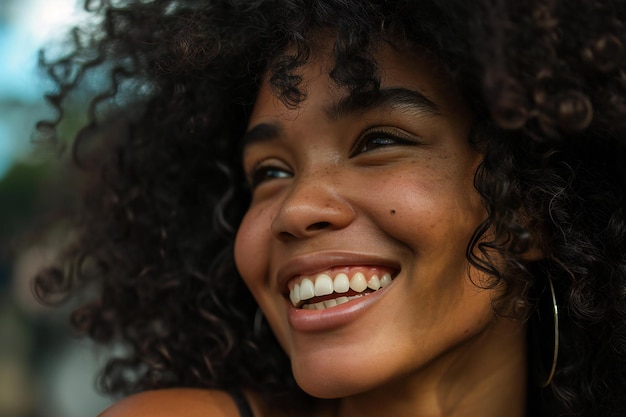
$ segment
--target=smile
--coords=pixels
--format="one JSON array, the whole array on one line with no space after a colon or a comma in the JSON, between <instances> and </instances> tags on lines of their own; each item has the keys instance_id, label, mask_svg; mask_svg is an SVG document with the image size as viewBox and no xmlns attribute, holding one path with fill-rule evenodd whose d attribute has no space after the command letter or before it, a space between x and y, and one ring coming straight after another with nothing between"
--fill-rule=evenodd
<instances>
[{"instance_id":1,"label":"smile","mask_svg":"<svg viewBox=\"0 0 626 417\"><path fill-rule=\"evenodd\" d=\"M389 285L392 281L392 271L382 267L339 267L313 275L301 275L289 282L289 298L293 306L300 309L315 310L322 310L334 307L367 295Z\"/></svg>"}]
</instances>

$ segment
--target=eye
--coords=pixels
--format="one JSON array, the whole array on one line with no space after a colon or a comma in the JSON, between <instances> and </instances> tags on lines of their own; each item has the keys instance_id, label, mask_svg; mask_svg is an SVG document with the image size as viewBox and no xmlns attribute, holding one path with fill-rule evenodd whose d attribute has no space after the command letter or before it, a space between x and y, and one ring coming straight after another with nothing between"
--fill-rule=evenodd
<instances>
[{"instance_id":1,"label":"eye","mask_svg":"<svg viewBox=\"0 0 626 417\"><path fill-rule=\"evenodd\" d=\"M368 130L359 138L352 148L350 155L352 157L362 153L369 152L380 148L384 148L393 146L412 145L417 145L416 139L411 139L408 134L404 134L393 128L375 128L377 129Z\"/></svg>"},{"instance_id":2,"label":"eye","mask_svg":"<svg viewBox=\"0 0 626 417\"><path fill-rule=\"evenodd\" d=\"M248 180L250 185L253 189L263 183L271 180L287 178L291 178L293 175L290 170L280 164L275 164L271 162L262 162L256 165L255 165L248 176Z\"/></svg>"}]
</instances>

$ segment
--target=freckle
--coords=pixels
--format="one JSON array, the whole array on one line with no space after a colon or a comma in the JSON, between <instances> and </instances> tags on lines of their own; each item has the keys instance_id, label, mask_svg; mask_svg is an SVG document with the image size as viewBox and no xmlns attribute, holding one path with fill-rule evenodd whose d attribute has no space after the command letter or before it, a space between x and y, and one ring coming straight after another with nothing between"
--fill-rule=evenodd
<instances>
[{"instance_id":1,"label":"freckle","mask_svg":"<svg viewBox=\"0 0 626 417\"><path fill-rule=\"evenodd\" d=\"M392 215L396 214L396 210L395 209L391 209L393 210L390 210L390 214L392 214Z\"/></svg>"}]
</instances>

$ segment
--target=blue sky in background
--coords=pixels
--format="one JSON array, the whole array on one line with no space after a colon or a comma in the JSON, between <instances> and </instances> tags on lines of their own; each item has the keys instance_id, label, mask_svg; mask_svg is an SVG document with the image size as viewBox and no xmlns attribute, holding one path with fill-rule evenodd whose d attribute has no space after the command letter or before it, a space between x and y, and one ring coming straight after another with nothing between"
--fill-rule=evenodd
<instances>
[{"instance_id":1,"label":"blue sky in background","mask_svg":"<svg viewBox=\"0 0 626 417\"><path fill-rule=\"evenodd\" d=\"M64 38L67 28L82 17L82 10L76 6L78 0L0 0L0 179L15 160L25 158L30 148L30 139L33 127L37 120L48 117L52 114L43 101L43 94L46 89L46 82L37 69L38 50L47 43Z\"/></svg>"}]
</instances>

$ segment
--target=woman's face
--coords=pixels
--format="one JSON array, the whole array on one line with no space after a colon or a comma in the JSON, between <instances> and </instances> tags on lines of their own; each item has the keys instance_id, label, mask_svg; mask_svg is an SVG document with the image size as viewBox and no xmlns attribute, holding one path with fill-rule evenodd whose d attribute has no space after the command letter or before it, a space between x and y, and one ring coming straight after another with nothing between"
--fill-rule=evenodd
<instances>
[{"instance_id":1,"label":"woman's face","mask_svg":"<svg viewBox=\"0 0 626 417\"><path fill-rule=\"evenodd\" d=\"M296 109L283 105L266 81L261 87L245 136L244 167L253 188L252 202L239 228L235 248L236 265L290 359L294 374L301 387L314 396L332 398L364 392L403 376L417 375L433 363L465 345L491 325L494 290L481 290L469 281L470 272L476 282L482 277L466 261L465 251L473 231L487 215L473 184L473 176L482 156L467 142L472 117L452 82L441 73L434 60L423 54L397 50L382 44L374 54L381 70L381 94L368 102L351 99L343 88L336 86L327 76L333 60L319 51L301 71L306 98Z\"/></svg>"}]
</instances>

